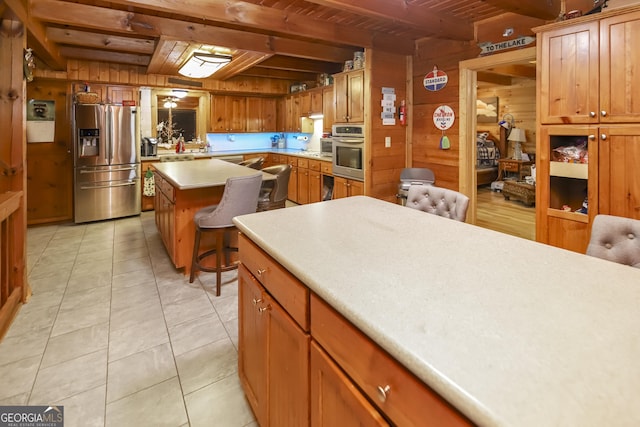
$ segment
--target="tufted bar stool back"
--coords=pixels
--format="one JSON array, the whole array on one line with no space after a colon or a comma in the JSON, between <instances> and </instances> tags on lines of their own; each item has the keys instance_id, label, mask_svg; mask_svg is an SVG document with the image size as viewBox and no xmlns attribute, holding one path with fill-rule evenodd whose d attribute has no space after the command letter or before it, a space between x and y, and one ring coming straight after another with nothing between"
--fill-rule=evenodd
<instances>
[{"instance_id":1,"label":"tufted bar stool back","mask_svg":"<svg viewBox=\"0 0 640 427\"><path fill-rule=\"evenodd\" d=\"M636 268L640 268L640 220L615 216L599 214L595 216L592 226L590 240L585 254L622 264L629 265Z\"/></svg>"},{"instance_id":2,"label":"tufted bar stool back","mask_svg":"<svg viewBox=\"0 0 640 427\"><path fill-rule=\"evenodd\" d=\"M462 193L444 188L426 185L410 185L408 192L406 206L410 208L419 210L440 216L464 222L466 218L466 214L469 202L469 198Z\"/></svg>"},{"instance_id":3,"label":"tufted bar stool back","mask_svg":"<svg viewBox=\"0 0 640 427\"><path fill-rule=\"evenodd\" d=\"M262 157L254 157L249 159L248 159L238 163L239 165L248 167L254 169L259 170L261 169L264 162L264 158Z\"/></svg>"},{"instance_id":4,"label":"tufted bar stool back","mask_svg":"<svg viewBox=\"0 0 640 427\"><path fill-rule=\"evenodd\" d=\"M257 211L263 211L283 208L286 206L286 202L288 195L288 185L292 168L290 164L282 164L263 168L261 172L265 172L276 175L276 180L264 181L261 188L261 193L259 197Z\"/></svg>"},{"instance_id":5,"label":"tufted bar stool back","mask_svg":"<svg viewBox=\"0 0 640 427\"><path fill-rule=\"evenodd\" d=\"M216 272L216 296L220 296L221 280L221 272L237 268L237 264L230 264L230 252L237 252L237 248L229 246L230 233L237 230L231 220L236 216L256 212L259 194L262 181L262 173L254 174L256 175L228 178L219 204L205 207L197 211L194 216L195 236L189 283L193 283L197 271ZM215 232L215 248L200 253L200 245L201 235L206 232ZM202 261L206 258L215 255L215 268L203 265ZM221 264L223 255L225 259L225 265Z\"/></svg>"}]
</instances>

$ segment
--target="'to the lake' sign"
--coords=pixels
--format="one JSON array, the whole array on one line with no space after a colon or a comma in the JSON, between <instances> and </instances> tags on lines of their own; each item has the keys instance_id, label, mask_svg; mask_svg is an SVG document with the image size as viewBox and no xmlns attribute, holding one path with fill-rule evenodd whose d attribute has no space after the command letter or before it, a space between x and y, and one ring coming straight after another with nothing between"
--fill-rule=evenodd
<instances>
[{"instance_id":1,"label":"'to the lake' sign","mask_svg":"<svg viewBox=\"0 0 640 427\"><path fill-rule=\"evenodd\" d=\"M426 90L433 91L438 91L444 88L448 81L448 75L444 71L438 70L436 66L434 66L433 71L429 72L425 77L423 81L423 84Z\"/></svg>"},{"instance_id":2,"label":"'to the lake' sign","mask_svg":"<svg viewBox=\"0 0 640 427\"><path fill-rule=\"evenodd\" d=\"M518 38L496 43L487 42L478 44L481 49L480 55L486 55L509 49L527 46L535 41L537 38L529 36L524 36Z\"/></svg>"},{"instance_id":3,"label":"'to the lake' sign","mask_svg":"<svg viewBox=\"0 0 640 427\"><path fill-rule=\"evenodd\" d=\"M454 123L455 119L455 114L453 110L450 106L446 105L442 105L437 107L433 114L433 122L437 128L443 131L448 129L452 127Z\"/></svg>"}]
</instances>

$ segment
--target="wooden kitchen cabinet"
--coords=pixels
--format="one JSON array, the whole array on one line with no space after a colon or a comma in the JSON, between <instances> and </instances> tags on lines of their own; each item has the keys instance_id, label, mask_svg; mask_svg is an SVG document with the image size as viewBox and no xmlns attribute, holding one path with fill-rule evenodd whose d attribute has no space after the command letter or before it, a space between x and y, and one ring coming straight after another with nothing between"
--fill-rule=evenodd
<instances>
[{"instance_id":1,"label":"wooden kitchen cabinet","mask_svg":"<svg viewBox=\"0 0 640 427\"><path fill-rule=\"evenodd\" d=\"M291 171L288 186L288 199L298 204L298 161L297 157L293 156L282 156L286 158L286 163L291 165Z\"/></svg>"},{"instance_id":2,"label":"wooden kitchen cabinet","mask_svg":"<svg viewBox=\"0 0 640 427\"><path fill-rule=\"evenodd\" d=\"M297 158L297 203L302 204L309 204L309 183L310 177L309 164L309 160L305 158Z\"/></svg>"},{"instance_id":3,"label":"wooden kitchen cabinet","mask_svg":"<svg viewBox=\"0 0 640 427\"><path fill-rule=\"evenodd\" d=\"M317 296L242 233L239 238L239 254L241 263L238 274L239 296L239 346L238 350L240 382L259 425L284 427L352 425L375 426L395 425L462 426L470 425L468 420ZM384 395L379 394L378 387L384 391Z\"/></svg>"},{"instance_id":4,"label":"wooden kitchen cabinet","mask_svg":"<svg viewBox=\"0 0 640 427\"><path fill-rule=\"evenodd\" d=\"M249 402L260 426L309 426L309 351L310 341L308 317L308 290L293 277L245 237L241 236L239 240L241 259L238 276L239 292L239 376Z\"/></svg>"},{"instance_id":5,"label":"wooden kitchen cabinet","mask_svg":"<svg viewBox=\"0 0 640 427\"><path fill-rule=\"evenodd\" d=\"M176 214L175 205L175 192L173 186L157 173L154 173L155 190L156 194L154 200L154 211L156 224L162 240L172 261L176 259L176 251L175 218Z\"/></svg>"},{"instance_id":6,"label":"wooden kitchen cabinet","mask_svg":"<svg viewBox=\"0 0 640 427\"><path fill-rule=\"evenodd\" d=\"M323 124L323 131L328 133L332 133L332 126L334 122L335 118L335 110L334 91L333 86L327 86L323 88L322 102Z\"/></svg>"},{"instance_id":7,"label":"wooden kitchen cabinet","mask_svg":"<svg viewBox=\"0 0 640 427\"><path fill-rule=\"evenodd\" d=\"M309 160L309 176L308 191L309 195L308 200L309 203L321 202L322 198L323 176L321 168L322 162L318 160Z\"/></svg>"},{"instance_id":8,"label":"wooden kitchen cabinet","mask_svg":"<svg viewBox=\"0 0 640 427\"><path fill-rule=\"evenodd\" d=\"M310 354L311 412L311 427L332 427L341 425L348 426L358 425L365 426L388 426L389 424L375 408L360 392L357 388L317 343L312 341Z\"/></svg>"},{"instance_id":9,"label":"wooden kitchen cabinet","mask_svg":"<svg viewBox=\"0 0 640 427\"><path fill-rule=\"evenodd\" d=\"M335 199L359 195L364 195L364 182L335 176L334 179L333 198Z\"/></svg>"},{"instance_id":10,"label":"wooden kitchen cabinet","mask_svg":"<svg viewBox=\"0 0 640 427\"><path fill-rule=\"evenodd\" d=\"M246 97L246 132L276 132L276 101L274 98Z\"/></svg>"},{"instance_id":11,"label":"wooden kitchen cabinet","mask_svg":"<svg viewBox=\"0 0 640 427\"><path fill-rule=\"evenodd\" d=\"M355 123L364 121L364 70L357 70L348 72L336 74L334 76L335 121L336 122L351 122Z\"/></svg>"},{"instance_id":12,"label":"wooden kitchen cabinet","mask_svg":"<svg viewBox=\"0 0 640 427\"><path fill-rule=\"evenodd\" d=\"M632 10L617 9L579 18L576 22L566 21L537 28L538 36L538 100L539 110L536 177L538 193L536 219L536 239L541 242L584 253L588 244L592 219L599 213L640 219L640 181L635 166L640 160L640 83L632 70L640 69L640 58L634 45L640 38L640 11L637 7ZM562 165L552 159L553 149L563 145L573 146L578 139L588 142L588 165ZM576 213L586 196L588 203L588 215Z\"/></svg>"},{"instance_id":13,"label":"wooden kitchen cabinet","mask_svg":"<svg viewBox=\"0 0 640 427\"><path fill-rule=\"evenodd\" d=\"M211 112L211 124L212 132L246 132L246 97L238 96L215 95L213 98Z\"/></svg>"}]
</instances>

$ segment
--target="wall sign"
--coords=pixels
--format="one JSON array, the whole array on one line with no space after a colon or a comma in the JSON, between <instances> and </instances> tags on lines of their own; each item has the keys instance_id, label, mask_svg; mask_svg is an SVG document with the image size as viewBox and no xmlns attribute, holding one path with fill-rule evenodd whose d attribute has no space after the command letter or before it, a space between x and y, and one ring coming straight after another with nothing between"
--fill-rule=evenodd
<instances>
[{"instance_id":1,"label":"wall sign","mask_svg":"<svg viewBox=\"0 0 640 427\"><path fill-rule=\"evenodd\" d=\"M433 71L429 72L425 77L423 81L423 84L426 90L431 91L438 91L444 88L448 81L448 75L443 71L437 69L437 66L434 66Z\"/></svg>"},{"instance_id":2,"label":"wall sign","mask_svg":"<svg viewBox=\"0 0 640 427\"><path fill-rule=\"evenodd\" d=\"M496 43L486 42L477 44L481 49L480 56L487 55L510 49L514 48L518 48L526 46L536 41L536 37L527 36L523 36L518 38Z\"/></svg>"},{"instance_id":3,"label":"wall sign","mask_svg":"<svg viewBox=\"0 0 640 427\"><path fill-rule=\"evenodd\" d=\"M455 119L455 114L453 110L450 106L446 105L442 105L437 107L433 114L433 122L437 128L443 131L448 129L452 127L454 123Z\"/></svg>"},{"instance_id":4,"label":"wall sign","mask_svg":"<svg viewBox=\"0 0 640 427\"><path fill-rule=\"evenodd\" d=\"M28 143L53 142L55 138L55 101L51 100L40 100L30 99L27 105L27 113L26 134Z\"/></svg>"}]
</instances>

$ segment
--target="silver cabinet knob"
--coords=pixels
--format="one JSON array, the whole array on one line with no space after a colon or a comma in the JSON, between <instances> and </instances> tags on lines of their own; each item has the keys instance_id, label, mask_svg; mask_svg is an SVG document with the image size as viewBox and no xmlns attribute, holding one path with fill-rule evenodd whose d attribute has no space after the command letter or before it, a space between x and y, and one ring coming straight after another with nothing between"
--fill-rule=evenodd
<instances>
[{"instance_id":1,"label":"silver cabinet knob","mask_svg":"<svg viewBox=\"0 0 640 427\"><path fill-rule=\"evenodd\" d=\"M601 111L601 116L604 117L608 116L607 115L607 112L604 110Z\"/></svg>"},{"instance_id":2,"label":"silver cabinet knob","mask_svg":"<svg viewBox=\"0 0 640 427\"><path fill-rule=\"evenodd\" d=\"M600 140L604 140L603 141L607 139L607 135L603 133L604 134L601 134L600 138L602 139Z\"/></svg>"},{"instance_id":3,"label":"silver cabinet knob","mask_svg":"<svg viewBox=\"0 0 640 427\"><path fill-rule=\"evenodd\" d=\"M255 299L257 298L253 298L252 301L252 303L254 306L263 301L261 298Z\"/></svg>"},{"instance_id":4,"label":"silver cabinet knob","mask_svg":"<svg viewBox=\"0 0 640 427\"><path fill-rule=\"evenodd\" d=\"M262 274L264 274L267 270L265 269L258 269L257 272L258 276L260 276L261 278Z\"/></svg>"},{"instance_id":5,"label":"silver cabinet knob","mask_svg":"<svg viewBox=\"0 0 640 427\"><path fill-rule=\"evenodd\" d=\"M593 118L596 117L596 113L593 111L592 110L589 114L589 116Z\"/></svg>"},{"instance_id":6,"label":"silver cabinet knob","mask_svg":"<svg viewBox=\"0 0 640 427\"><path fill-rule=\"evenodd\" d=\"M389 385L385 385L384 387L380 386L377 387L378 397L379 400L383 403L385 402L391 390Z\"/></svg>"},{"instance_id":7,"label":"silver cabinet knob","mask_svg":"<svg viewBox=\"0 0 640 427\"><path fill-rule=\"evenodd\" d=\"M596 140L595 139L595 135L592 134L588 136L588 139L592 141Z\"/></svg>"},{"instance_id":8,"label":"silver cabinet knob","mask_svg":"<svg viewBox=\"0 0 640 427\"><path fill-rule=\"evenodd\" d=\"M269 310L271 308L270 305L266 305L268 306L258 308L258 310L259 314L263 314L264 312Z\"/></svg>"}]
</instances>

